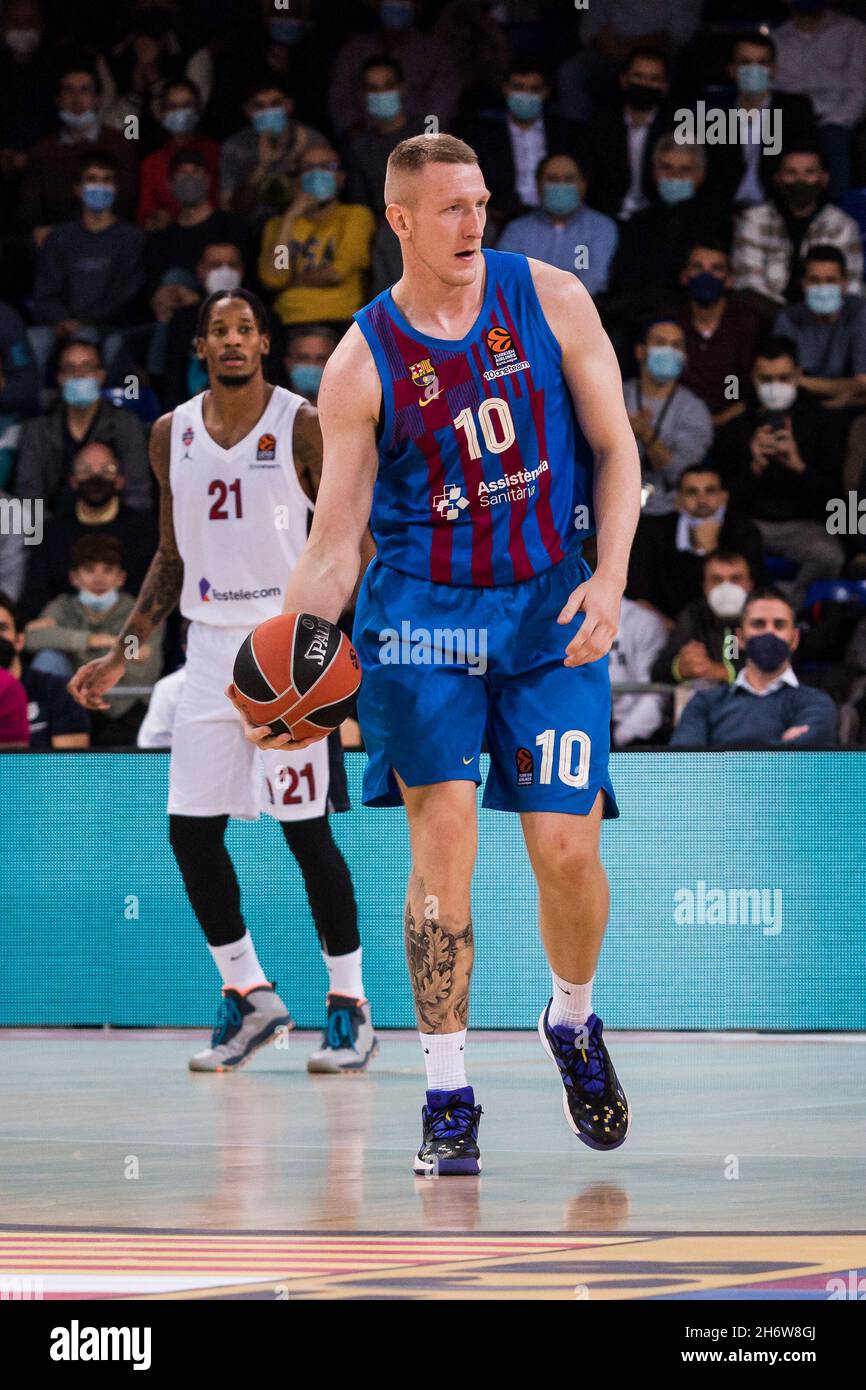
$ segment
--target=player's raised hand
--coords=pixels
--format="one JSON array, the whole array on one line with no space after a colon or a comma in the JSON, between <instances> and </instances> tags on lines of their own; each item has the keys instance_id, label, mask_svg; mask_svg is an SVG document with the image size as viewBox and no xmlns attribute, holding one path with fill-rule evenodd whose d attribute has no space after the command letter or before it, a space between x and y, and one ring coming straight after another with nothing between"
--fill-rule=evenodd
<instances>
[{"instance_id":1,"label":"player's raised hand","mask_svg":"<svg viewBox=\"0 0 866 1390\"><path fill-rule=\"evenodd\" d=\"M265 750L283 750L296 751L302 749L320 740L313 737L294 742L288 734L273 735L268 726L257 726L250 723L241 707L233 681L226 688L224 693L240 714L244 734L248 741ZM327 737L326 730L321 737Z\"/></svg>"},{"instance_id":2,"label":"player's raised hand","mask_svg":"<svg viewBox=\"0 0 866 1390\"><path fill-rule=\"evenodd\" d=\"M600 574L596 573L573 590L557 619L560 624L569 623L579 611L584 613L584 622L567 646L564 665L573 667L589 663L605 656L609 652L618 628L622 593L619 586L604 579Z\"/></svg>"},{"instance_id":3,"label":"player's raised hand","mask_svg":"<svg viewBox=\"0 0 866 1390\"><path fill-rule=\"evenodd\" d=\"M105 655L94 659L81 666L68 683L67 689L78 703L91 710L108 710L109 704L103 697L105 692L113 687L122 677L126 668L126 662L122 653L114 649Z\"/></svg>"}]
</instances>

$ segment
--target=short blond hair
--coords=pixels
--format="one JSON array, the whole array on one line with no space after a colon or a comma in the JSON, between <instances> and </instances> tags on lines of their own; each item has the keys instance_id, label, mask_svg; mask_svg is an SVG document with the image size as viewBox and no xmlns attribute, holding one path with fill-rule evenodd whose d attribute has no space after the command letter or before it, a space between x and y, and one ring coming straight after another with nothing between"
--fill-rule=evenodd
<instances>
[{"instance_id":1,"label":"short blond hair","mask_svg":"<svg viewBox=\"0 0 866 1390\"><path fill-rule=\"evenodd\" d=\"M417 174L430 164L478 164L477 154L467 143L451 135L443 134L421 134L402 141L394 149L388 159L385 183L385 204L400 200L396 196L397 185L405 176Z\"/></svg>"}]
</instances>

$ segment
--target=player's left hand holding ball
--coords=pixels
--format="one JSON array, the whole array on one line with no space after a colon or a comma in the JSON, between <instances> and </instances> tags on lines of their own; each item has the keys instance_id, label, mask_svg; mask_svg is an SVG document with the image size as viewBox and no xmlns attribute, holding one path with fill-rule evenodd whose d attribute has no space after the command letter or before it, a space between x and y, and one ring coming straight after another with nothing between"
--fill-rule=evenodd
<instances>
[{"instance_id":1,"label":"player's left hand holding ball","mask_svg":"<svg viewBox=\"0 0 866 1390\"><path fill-rule=\"evenodd\" d=\"M566 648L564 666L575 667L592 662L608 654L618 628L622 593L621 587L597 572L572 591L557 620L561 625L569 622L581 611L585 614L583 623Z\"/></svg>"},{"instance_id":2,"label":"player's left hand holding ball","mask_svg":"<svg viewBox=\"0 0 866 1390\"><path fill-rule=\"evenodd\" d=\"M360 662L349 640L334 623L307 613L287 613L260 623L246 638L235 659L232 682L224 693L240 712L246 738L262 749L299 750L327 736L350 714L361 677Z\"/></svg>"}]
</instances>

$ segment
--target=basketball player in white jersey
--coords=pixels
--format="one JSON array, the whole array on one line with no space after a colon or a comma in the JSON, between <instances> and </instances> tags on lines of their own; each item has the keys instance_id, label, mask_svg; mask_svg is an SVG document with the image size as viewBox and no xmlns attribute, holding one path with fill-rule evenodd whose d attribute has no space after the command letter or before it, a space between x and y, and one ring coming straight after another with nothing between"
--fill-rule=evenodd
<instances>
[{"instance_id":1,"label":"basketball player in white jersey","mask_svg":"<svg viewBox=\"0 0 866 1390\"><path fill-rule=\"evenodd\" d=\"M263 811L277 820L302 872L329 977L326 1025L321 1046L307 1063L312 1072L363 1070L377 1047L362 981L356 907L349 870L330 832L328 810L349 809L338 734L290 752L257 750L245 739L239 715L224 696L239 645L252 627L280 612L285 584L304 547L321 469L322 445L316 410L297 394L264 381L263 362L269 347L265 309L253 294L240 290L211 294L201 306L196 350L208 369L210 388L155 422L150 441L151 462L161 487L159 546L127 624L108 654L81 667L68 688L87 709L107 708L104 695L122 676L131 638L142 644L178 601L189 624L186 673L174 727L168 805L170 841L191 903L223 981L223 998L210 1046L189 1060L192 1071L233 1071L293 1020L262 968L241 914L238 880L223 840L229 816L254 820Z\"/></svg>"}]
</instances>

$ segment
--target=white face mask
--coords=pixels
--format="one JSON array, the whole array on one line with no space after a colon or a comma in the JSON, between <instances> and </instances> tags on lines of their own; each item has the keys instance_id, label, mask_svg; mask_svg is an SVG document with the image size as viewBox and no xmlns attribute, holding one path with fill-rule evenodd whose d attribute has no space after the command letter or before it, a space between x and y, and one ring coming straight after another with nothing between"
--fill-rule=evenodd
<instances>
[{"instance_id":1,"label":"white face mask","mask_svg":"<svg viewBox=\"0 0 866 1390\"><path fill-rule=\"evenodd\" d=\"M41 38L41 30L34 28L21 28L8 30L5 37L7 46L17 57L30 57L39 46Z\"/></svg>"},{"instance_id":2,"label":"white face mask","mask_svg":"<svg viewBox=\"0 0 866 1390\"><path fill-rule=\"evenodd\" d=\"M721 618L733 618L740 615L747 599L749 593L740 585L727 580L714 586L707 595L707 600L714 613Z\"/></svg>"},{"instance_id":3,"label":"white face mask","mask_svg":"<svg viewBox=\"0 0 866 1390\"><path fill-rule=\"evenodd\" d=\"M207 272L204 283L208 294L237 290L241 284L241 274L236 268L226 265L214 267Z\"/></svg>"},{"instance_id":4,"label":"white face mask","mask_svg":"<svg viewBox=\"0 0 866 1390\"><path fill-rule=\"evenodd\" d=\"M760 383L756 385L756 391L761 404L769 410L788 410L793 404L797 395L797 388L794 383L777 381Z\"/></svg>"}]
</instances>

